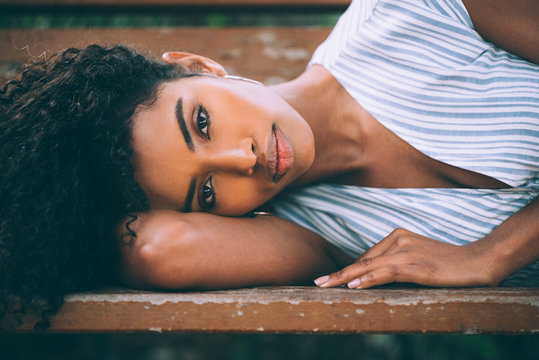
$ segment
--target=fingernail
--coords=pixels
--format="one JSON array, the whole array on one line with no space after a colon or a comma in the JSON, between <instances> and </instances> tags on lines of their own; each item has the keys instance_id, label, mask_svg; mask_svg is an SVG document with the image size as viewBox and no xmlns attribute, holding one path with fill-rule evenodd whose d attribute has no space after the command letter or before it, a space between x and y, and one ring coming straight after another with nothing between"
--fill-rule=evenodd
<instances>
[{"instance_id":1,"label":"fingernail","mask_svg":"<svg viewBox=\"0 0 539 360\"><path fill-rule=\"evenodd\" d=\"M348 283L347 285L350 289L355 288L361 285L361 281L358 277L357 279L355 279Z\"/></svg>"},{"instance_id":2,"label":"fingernail","mask_svg":"<svg viewBox=\"0 0 539 360\"><path fill-rule=\"evenodd\" d=\"M314 280L314 282L317 286L321 286L329 280L329 276L327 275L318 278Z\"/></svg>"}]
</instances>

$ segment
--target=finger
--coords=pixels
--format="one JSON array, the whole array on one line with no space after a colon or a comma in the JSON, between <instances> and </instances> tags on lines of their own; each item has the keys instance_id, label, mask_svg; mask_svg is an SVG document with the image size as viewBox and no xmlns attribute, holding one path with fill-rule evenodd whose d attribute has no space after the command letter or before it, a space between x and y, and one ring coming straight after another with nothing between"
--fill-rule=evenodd
<instances>
[{"instance_id":1,"label":"finger","mask_svg":"<svg viewBox=\"0 0 539 360\"><path fill-rule=\"evenodd\" d=\"M376 269L368 272L357 278L351 281L346 285L352 289L362 289L395 282L416 282L412 280L416 278L413 274L418 271L414 265L403 265L391 264L391 265Z\"/></svg>"},{"instance_id":2,"label":"finger","mask_svg":"<svg viewBox=\"0 0 539 360\"><path fill-rule=\"evenodd\" d=\"M416 246L418 241L425 240L432 240L422 235L420 235L406 229L398 228L391 233L384 239L389 246L386 247L384 253L377 256L383 255L387 256L391 255L395 255L399 253L405 253L412 251Z\"/></svg>"},{"instance_id":3,"label":"finger","mask_svg":"<svg viewBox=\"0 0 539 360\"><path fill-rule=\"evenodd\" d=\"M348 266L337 272L319 278L315 280L315 284L320 287L329 287L340 286L360 277L366 273L393 263L399 263L400 259L400 256L396 255L394 256L383 256L372 258L363 258L357 262Z\"/></svg>"},{"instance_id":4,"label":"finger","mask_svg":"<svg viewBox=\"0 0 539 360\"><path fill-rule=\"evenodd\" d=\"M373 246L360 256L358 258L356 261L360 261L365 258L371 258L381 256L385 254L395 247L397 239L404 236L408 235L410 232L407 230L400 228L394 230L387 236L379 242Z\"/></svg>"},{"instance_id":5,"label":"finger","mask_svg":"<svg viewBox=\"0 0 539 360\"><path fill-rule=\"evenodd\" d=\"M374 262L374 258L364 258L342 269L341 270L314 280L315 284L320 287L332 287L341 285L347 283L353 279L359 277L369 270L366 269Z\"/></svg>"}]
</instances>

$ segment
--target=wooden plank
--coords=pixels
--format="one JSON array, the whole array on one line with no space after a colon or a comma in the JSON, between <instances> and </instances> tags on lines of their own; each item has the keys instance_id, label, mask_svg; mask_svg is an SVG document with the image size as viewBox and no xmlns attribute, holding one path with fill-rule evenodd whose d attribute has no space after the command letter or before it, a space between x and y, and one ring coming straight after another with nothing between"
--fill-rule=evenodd
<instances>
[{"instance_id":1,"label":"wooden plank","mask_svg":"<svg viewBox=\"0 0 539 360\"><path fill-rule=\"evenodd\" d=\"M47 332L162 332L307 333L461 333L465 334L488 333L535 333L539 331L539 288L409 289L376 289L372 290L324 289L313 287L263 287L224 291L168 293L145 292L119 289L70 295L58 313L51 318L51 325ZM30 332L33 318L25 317L22 324L10 330L17 332ZM3 321L3 329L14 320L9 317Z\"/></svg>"},{"instance_id":2,"label":"wooden plank","mask_svg":"<svg viewBox=\"0 0 539 360\"><path fill-rule=\"evenodd\" d=\"M307 63L316 47L326 38L331 29L310 27L278 28L251 27L247 28L226 28L217 30L209 28L138 28L116 29L105 28L87 29L45 29L41 30L23 29L0 29L0 81L4 82L24 63L35 57L46 56L68 47L82 47L92 43L109 44L124 43L156 56L166 51L186 51L201 54L217 60L231 73L253 78L268 84L280 82L294 78L303 72Z\"/></svg>"},{"instance_id":3,"label":"wooden plank","mask_svg":"<svg viewBox=\"0 0 539 360\"><path fill-rule=\"evenodd\" d=\"M121 6L146 6L150 7L169 6L240 6L245 7L268 6L302 6L306 7L321 6L348 6L351 0L0 0L0 5L19 6L47 6L51 7L58 6L112 6L116 7Z\"/></svg>"}]
</instances>

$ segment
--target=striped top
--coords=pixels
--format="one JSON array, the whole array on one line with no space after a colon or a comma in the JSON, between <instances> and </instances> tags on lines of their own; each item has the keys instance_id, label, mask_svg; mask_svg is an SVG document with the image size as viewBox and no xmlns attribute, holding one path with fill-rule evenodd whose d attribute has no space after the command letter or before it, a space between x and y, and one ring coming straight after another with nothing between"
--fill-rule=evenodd
<instances>
[{"instance_id":1,"label":"striped top","mask_svg":"<svg viewBox=\"0 0 539 360\"><path fill-rule=\"evenodd\" d=\"M329 37L315 52L310 63L323 65L360 104L382 124L424 154L442 162L496 178L512 187L508 189L420 188L393 189L324 184L307 187L283 193L273 203L275 214L316 232L349 255L358 256L399 226L444 242L461 245L480 239L539 195L539 67L507 52L482 39L476 31L461 0L355 0L339 20ZM509 277L503 284L539 284L539 261Z\"/></svg>"}]
</instances>

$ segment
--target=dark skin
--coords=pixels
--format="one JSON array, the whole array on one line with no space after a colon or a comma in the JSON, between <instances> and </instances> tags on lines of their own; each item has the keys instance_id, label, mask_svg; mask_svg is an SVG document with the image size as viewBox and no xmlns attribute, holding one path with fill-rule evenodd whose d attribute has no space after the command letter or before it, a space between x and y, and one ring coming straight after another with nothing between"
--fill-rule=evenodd
<instances>
[{"instance_id":1,"label":"dark skin","mask_svg":"<svg viewBox=\"0 0 539 360\"><path fill-rule=\"evenodd\" d=\"M463 0L476 30L487 40L506 50L532 62L539 64L539 2L532 0L500 0L496 1L488 0Z\"/></svg>"},{"instance_id":2,"label":"dark skin","mask_svg":"<svg viewBox=\"0 0 539 360\"><path fill-rule=\"evenodd\" d=\"M331 273L316 280L319 286L328 287L346 284L352 288L363 288L398 281L434 286L474 286L495 285L513 272L536 260L539 256L539 203L537 199L511 217L483 239L464 246L453 246L398 228L355 261L331 246L317 235L285 220L271 216L261 216L254 218L232 218L213 215L228 215L226 203L213 213L181 213L176 210L184 206L182 196L168 201L156 201L149 212L142 214L133 226L138 235L132 247L122 247L123 255L122 280L131 286L149 288L217 288L272 284L308 283L318 276ZM287 186L296 186L321 180L364 186L393 187L453 187L504 188L508 185L487 176L451 166L425 156L384 127L364 110L322 66L313 66L297 79L271 89L304 119L312 131L316 155L304 172L294 167L294 175L283 178ZM482 1L464 1L478 30L493 42L502 45L506 42L506 33L495 29L512 29L520 23L513 19L522 16L526 19L538 9L535 1L500 2L492 7L517 7L509 16L481 12ZM536 25L523 19L524 26L519 25L515 32L520 40L512 41L512 51L528 59L536 59L539 43ZM224 69L211 60L194 55L182 55L165 61L181 63L217 76L224 75ZM236 128L241 137L252 123L242 120L245 106L238 103L234 107L238 121ZM216 158L220 168L211 170L217 180L222 173L239 175L238 168L226 167ZM163 137L144 137L142 147L147 151L154 145L163 145ZM296 150L304 155L293 165L307 163L310 143L302 142ZM220 192L242 195L233 188L235 182L220 181L231 189L221 187ZM243 92L239 84L223 84L227 92ZM208 170L193 162L190 175ZM146 178L148 187L152 186L151 169ZM283 105L283 117L293 113ZM177 151L184 149L172 140ZM175 159L164 158L163 163L169 163ZM148 113L146 120L157 115ZM162 108L171 107L164 101ZM177 142L184 141L178 136ZM166 111L157 117L162 118Z\"/></svg>"}]
</instances>

